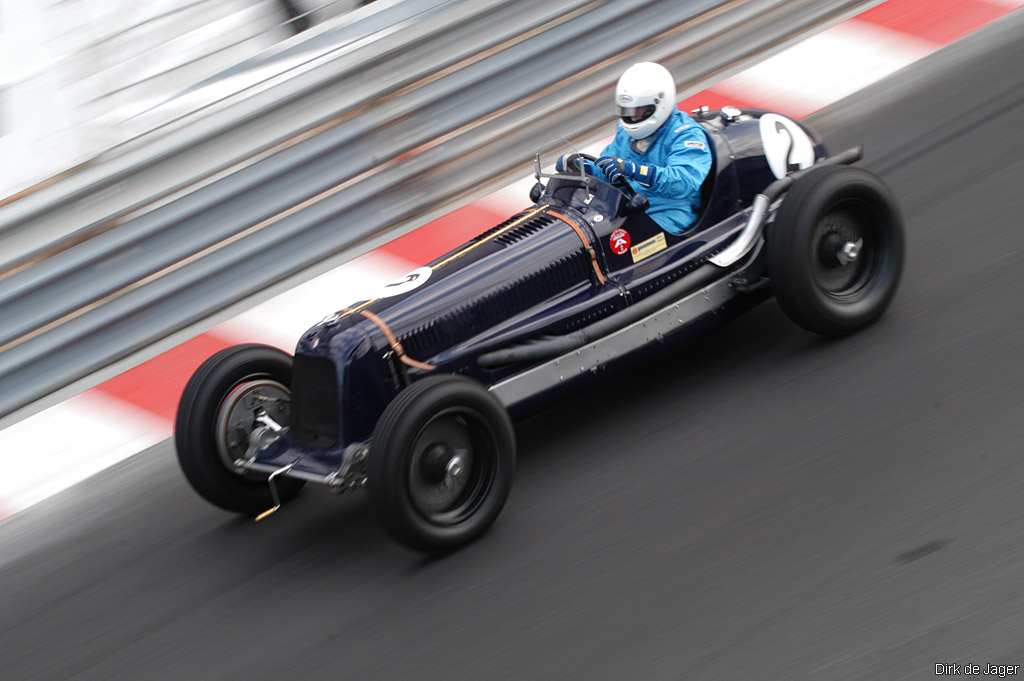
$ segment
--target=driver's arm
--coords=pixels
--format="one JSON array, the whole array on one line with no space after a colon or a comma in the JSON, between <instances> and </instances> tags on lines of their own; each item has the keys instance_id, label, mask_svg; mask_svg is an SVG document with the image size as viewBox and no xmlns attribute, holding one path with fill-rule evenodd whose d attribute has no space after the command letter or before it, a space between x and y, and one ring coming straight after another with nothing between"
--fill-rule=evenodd
<instances>
[{"instance_id":1,"label":"driver's arm","mask_svg":"<svg viewBox=\"0 0 1024 681\"><path fill-rule=\"evenodd\" d=\"M708 145L700 131L695 131L695 135L680 134L679 139L673 140L673 147L665 166L654 166L653 175L645 190L648 194L683 200L698 192L711 169L712 159Z\"/></svg>"},{"instance_id":2,"label":"driver's arm","mask_svg":"<svg viewBox=\"0 0 1024 681\"><path fill-rule=\"evenodd\" d=\"M639 158L628 148L628 143L619 136L602 151L602 159L627 159L623 175L637 184L645 194L680 200L684 199L699 191L711 168L712 158L707 140L702 131L691 125L670 133L674 137L666 142L672 146L665 165L645 164L642 154Z\"/></svg>"}]
</instances>

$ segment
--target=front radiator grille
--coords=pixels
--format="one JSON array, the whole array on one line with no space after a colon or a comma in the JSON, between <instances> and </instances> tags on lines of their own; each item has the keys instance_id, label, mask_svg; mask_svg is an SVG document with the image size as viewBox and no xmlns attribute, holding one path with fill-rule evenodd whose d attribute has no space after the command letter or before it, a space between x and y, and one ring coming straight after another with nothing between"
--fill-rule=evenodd
<instances>
[{"instance_id":1,"label":"front radiator grille","mask_svg":"<svg viewBox=\"0 0 1024 681\"><path fill-rule=\"evenodd\" d=\"M334 364L330 359L296 355L293 364L292 389L291 432L294 439L300 444L313 447L327 447L336 444L339 434L339 405L337 376Z\"/></svg>"}]
</instances>

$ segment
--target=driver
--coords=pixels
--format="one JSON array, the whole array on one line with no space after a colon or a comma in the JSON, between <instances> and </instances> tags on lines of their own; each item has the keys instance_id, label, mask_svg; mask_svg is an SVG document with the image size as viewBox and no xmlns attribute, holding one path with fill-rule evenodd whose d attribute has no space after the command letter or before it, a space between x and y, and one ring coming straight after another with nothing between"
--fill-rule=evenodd
<instances>
[{"instance_id":1,"label":"driver","mask_svg":"<svg viewBox=\"0 0 1024 681\"><path fill-rule=\"evenodd\" d=\"M616 135L597 161L598 168L612 182L624 177L634 190L643 193L649 200L648 215L664 230L673 234L681 234L693 224L701 207L701 186L711 169L712 159L708 138L700 125L684 113L676 109L676 91L673 77L665 67L652 61L633 64L622 74L616 86L615 103L619 121ZM564 168L566 161L559 158L559 164Z\"/></svg>"}]
</instances>

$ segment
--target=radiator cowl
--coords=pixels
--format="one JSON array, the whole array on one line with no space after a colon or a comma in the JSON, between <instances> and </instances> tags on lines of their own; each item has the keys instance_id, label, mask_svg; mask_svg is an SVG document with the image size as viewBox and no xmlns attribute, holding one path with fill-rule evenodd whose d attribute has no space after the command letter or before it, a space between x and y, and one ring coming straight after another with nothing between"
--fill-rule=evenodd
<instances>
[{"instance_id":1,"label":"radiator cowl","mask_svg":"<svg viewBox=\"0 0 1024 681\"><path fill-rule=\"evenodd\" d=\"M320 448L334 446L338 441L340 429L338 383L335 366L331 359L298 354L294 357L292 387L291 436L298 443L307 446Z\"/></svg>"}]
</instances>

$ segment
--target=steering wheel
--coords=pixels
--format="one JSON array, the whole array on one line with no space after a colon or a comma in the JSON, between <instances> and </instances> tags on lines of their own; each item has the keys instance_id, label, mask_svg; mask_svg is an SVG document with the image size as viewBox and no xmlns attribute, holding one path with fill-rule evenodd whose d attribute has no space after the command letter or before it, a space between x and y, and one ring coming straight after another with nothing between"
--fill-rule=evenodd
<instances>
[{"instance_id":1,"label":"steering wheel","mask_svg":"<svg viewBox=\"0 0 1024 681\"><path fill-rule=\"evenodd\" d=\"M633 189L626 180L625 177L620 175L615 181L609 181L602 171L601 177L610 183L609 184L623 192L627 198L631 198L635 193ZM598 159L592 155L580 153L578 156L583 159L591 162L596 168Z\"/></svg>"}]
</instances>

